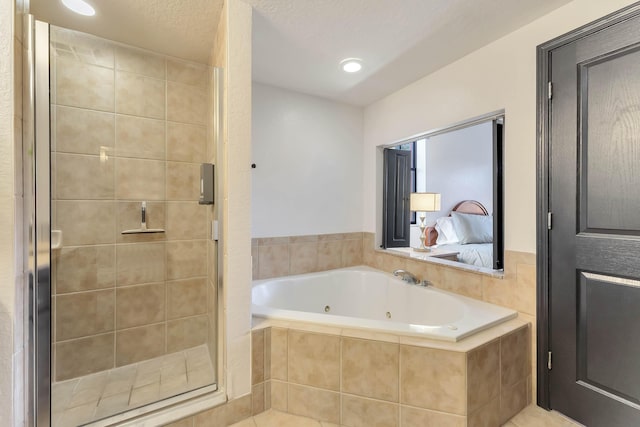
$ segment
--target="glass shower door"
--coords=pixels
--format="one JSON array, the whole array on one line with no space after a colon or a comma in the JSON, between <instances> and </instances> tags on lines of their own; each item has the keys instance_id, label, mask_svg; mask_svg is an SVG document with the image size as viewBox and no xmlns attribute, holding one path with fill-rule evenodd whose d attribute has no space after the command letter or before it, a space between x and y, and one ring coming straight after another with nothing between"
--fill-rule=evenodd
<instances>
[{"instance_id":1,"label":"glass shower door","mask_svg":"<svg viewBox=\"0 0 640 427\"><path fill-rule=\"evenodd\" d=\"M85 424L168 398L215 388L216 320L216 294L215 243L208 239L213 207L199 205L200 164L216 160L212 128L212 68L148 52L78 32L50 26L51 197L51 252L52 426L63 427Z\"/></svg>"}]
</instances>

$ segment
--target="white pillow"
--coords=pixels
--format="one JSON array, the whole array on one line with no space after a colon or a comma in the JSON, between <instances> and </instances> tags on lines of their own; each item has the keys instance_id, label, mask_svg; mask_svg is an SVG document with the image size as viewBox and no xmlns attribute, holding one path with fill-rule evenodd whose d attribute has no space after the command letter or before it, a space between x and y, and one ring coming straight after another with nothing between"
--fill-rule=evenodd
<instances>
[{"instance_id":1,"label":"white pillow","mask_svg":"<svg viewBox=\"0 0 640 427\"><path fill-rule=\"evenodd\" d=\"M458 243L459 239L455 229L453 219L450 217L441 217L436 220L435 228L438 233L438 235L436 243L437 245L454 244Z\"/></svg>"},{"instance_id":2,"label":"white pillow","mask_svg":"<svg viewBox=\"0 0 640 427\"><path fill-rule=\"evenodd\" d=\"M454 227L459 239L459 244L484 243L491 243L493 240L493 220L492 216L484 215L466 214L462 213L452 212L452 216Z\"/></svg>"}]
</instances>

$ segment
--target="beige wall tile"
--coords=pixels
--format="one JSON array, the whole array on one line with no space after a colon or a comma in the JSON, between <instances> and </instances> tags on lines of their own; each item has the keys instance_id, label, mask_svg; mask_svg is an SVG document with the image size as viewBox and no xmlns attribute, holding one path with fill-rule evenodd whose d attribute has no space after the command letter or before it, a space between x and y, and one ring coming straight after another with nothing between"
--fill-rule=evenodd
<instances>
[{"instance_id":1,"label":"beige wall tile","mask_svg":"<svg viewBox=\"0 0 640 427\"><path fill-rule=\"evenodd\" d=\"M113 68L114 60L113 43L88 34L66 29L59 27L52 27L51 34L51 38L53 46L59 56L68 57L76 57L84 62L103 66ZM76 48L72 52L70 47Z\"/></svg>"},{"instance_id":2,"label":"beige wall tile","mask_svg":"<svg viewBox=\"0 0 640 427\"><path fill-rule=\"evenodd\" d=\"M270 357L271 365L269 371L272 379L282 380L286 381L288 378L288 332L286 329L276 328L270 328L270 341L271 353Z\"/></svg>"},{"instance_id":3,"label":"beige wall tile","mask_svg":"<svg viewBox=\"0 0 640 427\"><path fill-rule=\"evenodd\" d=\"M70 339L112 331L114 328L114 317L115 295L114 290L103 290L61 295L56 297L56 308L57 318L55 323L56 329L56 337L58 341L62 341Z\"/></svg>"},{"instance_id":4,"label":"beige wall tile","mask_svg":"<svg viewBox=\"0 0 640 427\"><path fill-rule=\"evenodd\" d=\"M163 56L146 53L140 50L126 48L118 46L115 50L115 59L116 69L130 72L160 79L165 79L165 59Z\"/></svg>"},{"instance_id":5,"label":"beige wall tile","mask_svg":"<svg viewBox=\"0 0 640 427\"><path fill-rule=\"evenodd\" d=\"M482 299L482 282L483 276L479 274L469 273L449 268L441 268L441 281L435 285L446 290L477 299Z\"/></svg>"},{"instance_id":6,"label":"beige wall tile","mask_svg":"<svg viewBox=\"0 0 640 427\"><path fill-rule=\"evenodd\" d=\"M338 424L340 421L340 394L335 392L291 384L288 385L288 412L295 415L299 415Z\"/></svg>"},{"instance_id":7,"label":"beige wall tile","mask_svg":"<svg viewBox=\"0 0 640 427\"><path fill-rule=\"evenodd\" d=\"M119 244L116 248L116 266L117 271L116 282L118 286L122 286L149 283L155 283L165 281L165 243L149 243Z\"/></svg>"},{"instance_id":8,"label":"beige wall tile","mask_svg":"<svg viewBox=\"0 0 640 427\"><path fill-rule=\"evenodd\" d=\"M325 241L321 240L318 244L318 270L323 271L342 267L342 262L343 242L339 240L333 241Z\"/></svg>"},{"instance_id":9,"label":"beige wall tile","mask_svg":"<svg viewBox=\"0 0 640 427\"><path fill-rule=\"evenodd\" d=\"M167 280L196 277L205 277L207 273L206 258L207 260L206 244L206 240L192 240L190 241L174 241L166 243L167 253Z\"/></svg>"},{"instance_id":10,"label":"beige wall tile","mask_svg":"<svg viewBox=\"0 0 640 427\"><path fill-rule=\"evenodd\" d=\"M263 382L265 379L265 374L264 370L265 362L264 363L265 355L265 330L256 330L252 332L252 384L257 384Z\"/></svg>"},{"instance_id":11,"label":"beige wall tile","mask_svg":"<svg viewBox=\"0 0 640 427\"><path fill-rule=\"evenodd\" d=\"M122 366L160 356L165 353L165 326L163 322L158 324L117 331L116 336L116 366Z\"/></svg>"},{"instance_id":12,"label":"beige wall tile","mask_svg":"<svg viewBox=\"0 0 640 427\"><path fill-rule=\"evenodd\" d=\"M167 59L167 80L194 86L207 86L209 82L209 67L200 64L172 59Z\"/></svg>"},{"instance_id":13,"label":"beige wall tile","mask_svg":"<svg viewBox=\"0 0 640 427\"><path fill-rule=\"evenodd\" d=\"M432 426L437 427L467 427L466 417L452 414L448 414L441 412L427 410L404 406L401 406L400 425L402 427Z\"/></svg>"},{"instance_id":14,"label":"beige wall tile","mask_svg":"<svg viewBox=\"0 0 640 427\"><path fill-rule=\"evenodd\" d=\"M318 246L317 242L312 242L308 243L292 243L289 245L290 259L290 265L289 274L300 274L313 272L317 271L318 251Z\"/></svg>"},{"instance_id":15,"label":"beige wall tile","mask_svg":"<svg viewBox=\"0 0 640 427\"><path fill-rule=\"evenodd\" d=\"M98 156L94 156L70 154L56 154L55 172L56 176L56 197L59 199L114 199L114 159L102 159Z\"/></svg>"},{"instance_id":16,"label":"beige wall tile","mask_svg":"<svg viewBox=\"0 0 640 427\"><path fill-rule=\"evenodd\" d=\"M252 386L252 415L256 415L265 411L265 383L263 382Z\"/></svg>"},{"instance_id":17,"label":"beige wall tile","mask_svg":"<svg viewBox=\"0 0 640 427\"><path fill-rule=\"evenodd\" d=\"M530 359L531 352L530 347L529 329L528 326L511 333L505 336L501 337L501 382L503 388L514 385L516 382L520 382L528 376L531 368Z\"/></svg>"},{"instance_id":18,"label":"beige wall tile","mask_svg":"<svg viewBox=\"0 0 640 427\"><path fill-rule=\"evenodd\" d=\"M53 259L55 265L56 279L55 281L56 293L64 293L107 288L115 286L115 245L102 246L68 247L63 248Z\"/></svg>"},{"instance_id":19,"label":"beige wall tile","mask_svg":"<svg viewBox=\"0 0 640 427\"><path fill-rule=\"evenodd\" d=\"M167 160L201 163L206 161L206 144L207 140L206 131L206 127L202 126L185 124L181 123L167 122Z\"/></svg>"},{"instance_id":20,"label":"beige wall tile","mask_svg":"<svg viewBox=\"0 0 640 427\"><path fill-rule=\"evenodd\" d=\"M56 204L56 217L54 223L56 228L63 231L64 246L90 245L113 243L115 240L115 206L113 202L107 201L58 201Z\"/></svg>"},{"instance_id":21,"label":"beige wall tile","mask_svg":"<svg viewBox=\"0 0 640 427\"><path fill-rule=\"evenodd\" d=\"M117 201L117 207L118 213L116 231L116 243L140 243L147 242L162 241L166 239L166 233L122 234L122 231L140 229L141 225L141 209L142 205L140 201ZM165 220L166 212L166 205L165 201L153 202L146 201L146 220L148 229L167 229Z\"/></svg>"},{"instance_id":22,"label":"beige wall tile","mask_svg":"<svg viewBox=\"0 0 640 427\"><path fill-rule=\"evenodd\" d=\"M171 353L200 345L206 343L207 339L208 316L204 315L199 316L175 320L167 321L167 352Z\"/></svg>"},{"instance_id":23,"label":"beige wall tile","mask_svg":"<svg viewBox=\"0 0 640 427\"><path fill-rule=\"evenodd\" d=\"M258 277L261 279L284 276L289 275L289 246L287 244L282 245L258 246L258 255L259 259L258 264L259 268Z\"/></svg>"},{"instance_id":24,"label":"beige wall tile","mask_svg":"<svg viewBox=\"0 0 640 427\"><path fill-rule=\"evenodd\" d=\"M165 283L158 283L156 284L144 285L120 288L116 292L116 328L121 329L161 322L165 320Z\"/></svg>"},{"instance_id":25,"label":"beige wall tile","mask_svg":"<svg viewBox=\"0 0 640 427\"><path fill-rule=\"evenodd\" d=\"M128 200L165 200L165 168L164 162L155 160L149 160L125 158L116 158L116 198Z\"/></svg>"},{"instance_id":26,"label":"beige wall tile","mask_svg":"<svg viewBox=\"0 0 640 427\"><path fill-rule=\"evenodd\" d=\"M319 239L319 235L304 235L300 236L289 236L289 243L308 243L315 242L317 243Z\"/></svg>"},{"instance_id":27,"label":"beige wall tile","mask_svg":"<svg viewBox=\"0 0 640 427\"><path fill-rule=\"evenodd\" d=\"M468 413L473 413L491 400L498 398L500 391L500 340L498 339L486 345L474 350L467 355L467 397Z\"/></svg>"},{"instance_id":28,"label":"beige wall tile","mask_svg":"<svg viewBox=\"0 0 640 427\"><path fill-rule=\"evenodd\" d=\"M129 157L165 160L165 121L118 114L116 117L116 131L115 154L119 157Z\"/></svg>"},{"instance_id":29,"label":"beige wall tile","mask_svg":"<svg viewBox=\"0 0 640 427\"><path fill-rule=\"evenodd\" d=\"M226 414L226 425L231 425L239 422L245 419L252 416L252 398L251 394L235 399L231 400L227 403Z\"/></svg>"},{"instance_id":30,"label":"beige wall tile","mask_svg":"<svg viewBox=\"0 0 640 427\"><path fill-rule=\"evenodd\" d=\"M226 426L226 416L227 406L228 405L224 404L209 410L199 413L194 416L194 422L193 427L203 427L222 426Z\"/></svg>"},{"instance_id":31,"label":"beige wall tile","mask_svg":"<svg viewBox=\"0 0 640 427\"><path fill-rule=\"evenodd\" d=\"M205 314L207 310L207 278L198 278L196 279L190 279L167 282L167 319L173 319L201 314Z\"/></svg>"},{"instance_id":32,"label":"beige wall tile","mask_svg":"<svg viewBox=\"0 0 640 427\"><path fill-rule=\"evenodd\" d=\"M273 379L270 383L271 409L287 412L288 410L288 383L279 381Z\"/></svg>"},{"instance_id":33,"label":"beige wall tile","mask_svg":"<svg viewBox=\"0 0 640 427\"><path fill-rule=\"evenodd\" d=\"M61 381L109 369L114 366L114 333L109 333L68 341L62 342L55 344L55 358L54 358L56 377L56 381Z\"/></svg>"},{"instance_id":34,"label":"beige wall tile","mask_svg":"<svg viewBox=\"0 0 640 427\"><path fill-rule=\"evenodd\" d=\"M341 425L351 427L397 427L399 419L399 406L396 404L375 400L361 398L342 394L342 416Z\"/></svg>"},{"instance_id":35,"label":"beige wall tile","mask_svg":"<svg viewBox=\"0 0 640 427\"><path fill-rule=\"evenodd\" d=\"M202 125L206 125L206 114L207 110L206 105L206 89L168 81L167 84L167 119L175 122L188 123Z\"/></svg>"},{"instance_id":36,"label":"beige wall tile","mask_svg":"<svg viewBox=\"0 0 640 427\"><path fill-rule=\"evenodd\" d=\"M80 107L96 110L114 112L114 74L112 69L89 64L65 57L57 57L56 62L55 79L56 103L62 105Z\"/></svg>"},{"instance_id":37,"label":"beige wall tile","mask_svg":"<svg viewBox=\"0 0 640 427\"><path fill-rule=\"evenodd\" d=\"M504 423L514 416L527 406L528 402L528 384L526 379L510 386L503 386L501 390L499 418L500 424Z\"/></svg>"},{"instance_id":38,"label":"beige wall tile","mask_svg":"<svg viewBox=\"0 0 640 427\"><path fill-rule=\"evenodd\" d=\"M259 279L259 248L256 244L254 247L253 244L251 248L252 272L252 279L255 280Z\"/></svg>"},{"instance_id":39,"label":"beige wall tile","mask_svg":"<svg viewBox=\"0 0 640 427\"><path fill-rule=\"evenodd\" d=\"M199 201L200 169L200 165L195 163L167 162L166 165L167 169L166 174L167 183L166 196L166 200L186 200Z\"/></svg>"},{"instance_id":40,"label":"beige wall tile","mask_svg":"<svg viewBox=\"0 0 640 427\"><path fill-rule=\"evenodd\" d=\"M167 424L163 427L193 427L193 417L189 417L178 421Z\"/></svg>"},{"instance_id":41,"label":"beige wall tile","mask_svg":"<svg viewBox=\"0 0 640 427\"><path fill-rule=\"evenodd\" d=\"M342 266L344 267L361 265L363 262L362 238L357 240L345 240L343 244L342 262Z\"/></svg>"},{"instance_id":42,"label":"beige wall tile","mask_svg":"<svg viewBox=\"0 0 640 427\"><path fill-rule=\"evenodd\" d=\"M500 420L500 405L499 407L500 400L499 398L495 398L479 408L468 416L468 427L477 427L500 426L503 424Z\"/></svg>"},{"instance_id":43,"label":"beige wall tile","mask_svg":"<svg viewBox=\"0 0 640 427\"><path fill-rule=\"evenodd\" d=\"M112 154L115 141L115 122L113 114L77 108L61 106L55 106L55 122L54 130L56 151L61 152L100 155L101 153Z\"/></svg>"},{"instance_id":44,"label":"beige wall tile","mask_svg":"<svg viewBox=\"0 0 640 427\"><path fill-rule=\"evenodd\" d=\"M400 350L400 402L409 405L462 415L466 415L466 354L440 350L401 345Z\"/></svg>"},{"instance_id":45,"label":"beige wall tile","mask_svg":"<svg viewBox=\"0 0 640 427\"><path fill-rule=\"evenodd\" d=\"M257 239L259 247L260 246L281 245L285 245L290 243L289 241L289 237L270 237L266 238L261 238Z\"/></svg>"},{"instance_id":46,"label":"beige wall tile","mask_svg":"<svg viewBox=\"0 0 640 427\"><path fill-rule=\"evenodd\" d=\"M207 225L207 216L206 207L198 204L197 202L167 202L167 222L166 239L172 240L206 239L208 230Z\"/></svg>"},{"instance_id":47,"label":"beige wall tile","mask_svg":"<svg viewBox=\"0 0 640 427\"><path fill-rule=\"evenodd\" d=\"M288 378L290 382L338 391L340 387L340 337L336 336L289 330L288 341Z\"/></svg>"},{"instance_id":48,"label":"beige wall tile","mask_svg":"<svg viewBox=\"0 0 640 427\"><path fill-rule=\"evenodd\" d=\"M115 110L117 113L161 119L165 119L165 81L144 76L121 71L116 71L116 106Z\"/></svg>"},{"instance_id":49,"label":"beige wall tile","mask_svg":"<svg viewBox=\"0 0 640 427\"><path fill-rule=\"evenodd\" d=\"M399 368L399 345L374 341L348 338L343 338L342 343L342 392L394 402L398 402Z\"/></svg>"}]
</instances>

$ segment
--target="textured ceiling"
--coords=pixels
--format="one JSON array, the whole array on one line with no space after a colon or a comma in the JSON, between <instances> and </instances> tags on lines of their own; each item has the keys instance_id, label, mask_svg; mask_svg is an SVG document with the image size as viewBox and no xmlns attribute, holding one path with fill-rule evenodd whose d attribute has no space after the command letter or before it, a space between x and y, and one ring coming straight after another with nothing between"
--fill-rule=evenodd
<instances>
[{"instance_id":1,"label":"textured ceiling","mask_svg":"<svg viewBox=\"0 0 640 427\"><path fill-rule=\"evenodd\" d=\"M83 17L72 12L62 5L61 0L30 0L30 11L36 18L58 26L89 33L108 39L151 50L157 52L202 63L207 63L213 44L223 0L87 0L96 8L96 15L92 17Z\"/></svg>"},{"instance_id":2,"label":"textured ceiling","mask_svg":"<svg viewBox=\"0 0 640 427\"><path fill-rule=\"evenodd\" d=\"M571 0L243 0L254 7L253 24L253 77L256 81L357 105L367 105L538 18ZM95 17L82 17L67 10L59 0L31 0L31 11L37 18L58 26L90 33L112 40L203 63L208 62L223 0L89 0L97 12ZM339 62L346 57L357 57L363 60L364 69L357 74L346 74L339 68Z\"/></svg>"},{"instance_id":3,"label":"textured ceiling","mask_svg":"<svg viewBox=\"0 0 640 427\"><path fill-rule=\"evenodd\" d=\"M253 80L358 105L367 105L401 88L427 74L503 36L566 3L571 0L269 0L245 0L254 7L253 39ZM363 70L355 74L346 74L339 67L339 62L346 57L357 57L363 60Z\"/></svg>"}]
</instances>

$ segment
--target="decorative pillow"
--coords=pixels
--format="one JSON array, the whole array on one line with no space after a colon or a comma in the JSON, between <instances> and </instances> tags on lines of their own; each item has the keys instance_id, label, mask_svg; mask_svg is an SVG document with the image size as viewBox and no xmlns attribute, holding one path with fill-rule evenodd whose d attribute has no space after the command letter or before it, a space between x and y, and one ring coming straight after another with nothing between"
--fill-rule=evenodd
<instances>
[{"instance_id":1,"label":"decorative pillow","mask_svg":"<svg viewBox=\"0 0 640 427\"><path fill-rule=\"evenodd\" d=\"M455 230L453 220L451 217L441 217L436 220L435 228L438 233L438 235L436 243L437 245L454 244L458 243L459 239Z\"/></svg>"},{"instance_id":2,"label":"decorative pillow","mask_svg":"<svg viewBox=\"0 0 640 427\"><path fill-rule=\"evenodd\" d=\"M459 239L459 244L484 243L491 243L493 240L493 220L492 216L484 215L467 214L461 213L453 212L451 213L455 230Z\"/></svg>"}]
</instances>

